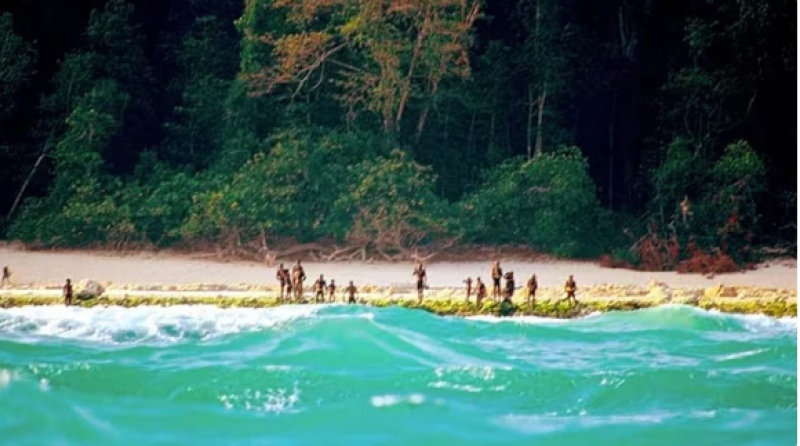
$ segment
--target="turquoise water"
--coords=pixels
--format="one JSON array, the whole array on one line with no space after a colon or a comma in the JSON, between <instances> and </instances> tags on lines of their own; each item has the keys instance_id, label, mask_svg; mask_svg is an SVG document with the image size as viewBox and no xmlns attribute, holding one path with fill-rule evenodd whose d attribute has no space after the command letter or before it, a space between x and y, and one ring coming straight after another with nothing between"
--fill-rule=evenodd
<instances>
[{"instance_id":1,"label":"turquoise water","mask_svg":"<svg viewBox=\"0 0 800 446\"><path fill-rule=\"evenodd\" d=\"M711 313L689 307L671 306L626 313L610 313L566 321L543 319L442 318L421 311L337 306L289 306L264 310L203 307L74 308L26 307L0 311L0 443L40 445L181 444L270 444L283 445L354 444L441 445L445 444L674 445L795 445L797 433L797 320Z\"/></svg>"}]
</instances>

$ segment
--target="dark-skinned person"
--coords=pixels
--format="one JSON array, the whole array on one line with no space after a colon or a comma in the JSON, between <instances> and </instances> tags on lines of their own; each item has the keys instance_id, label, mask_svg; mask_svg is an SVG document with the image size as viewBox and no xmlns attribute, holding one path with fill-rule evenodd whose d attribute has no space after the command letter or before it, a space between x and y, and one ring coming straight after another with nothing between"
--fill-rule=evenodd
<instances>
[{"instance_id":1,"label":"dark-skinned person","mask_svg":"<svg viewBox=\"0 0 800 446\"><path fill-rule=\"evenodd\" d=\"M494 264L491 271L491 277L493 281L492 294L492 299L496 301L501 295L501 280L503 276L502 268L501 268L499 259Z\"/></svg>"}]
</instances>

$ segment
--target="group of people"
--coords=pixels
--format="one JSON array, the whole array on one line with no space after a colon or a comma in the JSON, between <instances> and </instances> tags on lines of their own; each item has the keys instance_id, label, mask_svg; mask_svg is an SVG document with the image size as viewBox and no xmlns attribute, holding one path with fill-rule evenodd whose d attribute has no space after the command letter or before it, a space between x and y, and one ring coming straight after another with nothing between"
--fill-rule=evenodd
<instances>
[{"instance_id":1,"label":"group of people","mask_svg":"<svg viewBox=\"0 0 800 446\"><path fill-rule=\"evenodd\" d=\"M305 271L299 259L291 270L284 268L282 262L278 268L276 277L280 285L279 301L303 303L304 282L306 278ZM501 299L510 304L515 291L515 281L513 271L508 271L504 274L499 261L495 261L491 269L492 287L492 300L497 301ZM335 302L337 287L333 278L328 283L321 273L319 277L313 284L314 298L315 303ZM463 281L466 285L466 301L469 302L474 290L476 297L476 302L479 306L487 297L487 288L478 276L473 285L473 279L469 277ZM428 288L426 269L424 263L418 261L412 273L415 278L418 300L421 304L424 297L424 290ZM577 286L574 277L571 274L565 284L565 292L566 296L563 300L577 304L576 294ZM530 305L535 306L538 283L536 275L532 274L527 283L527 301ZM351 304L357 303L358 290L351 280L345 288L342 301ZM62 289L65 305L71 306L73 297L73 288L70 278L66 282ZM10 282L11 273L6 265L3 269L2 285ZM505 280L505 287L501 286L501 280Z\"/></svg>"},{"instance_id":2,"label":"group of people","mask_svg":"<svg viewBox=\"0 0 800 446\"><path fill-rule=\"evenodd\" d=\"M303 302L303 283L306 279L305 272L299 259L291 271L285 268L283 264L279 265L276 276L280 285L279 301L284 302ZM509 271L504 274L499 261L495 261L491 269L492 287L492 300L497 301L501 299L510 303L515 291L515 281L513 271ZM315 294L314 302L320 303L329 302L336 302L336 284L332 278L328 284L322 273L312 286ZM473 279L469 277L463 281L466 285L466 299L468 303L474 290L477 304L481 305L487 295L487 289L480 277L476 278L473 289ZM416 279L416 286L418 301L422 302L424 298L424 290L428 288L426 267L423 262L417 262L412 274ZM527 302L535 307L538 285L537 276L533 274L527 282ZM565 284L565 301L577 304L575 294L578 288L574 279L571 274ZM351 280L343 293L342 300L351 303L357 303L357 289ZM505 279L505 287L501 286L501 281Z\"/></svg>"},{"instance_id":3,"label":"group of people","mask_svg":"<svg viewBox=\"0 0 800 446\"><path fill-rule=\"evenodd\" d=\"M304 290L303 285L307 277L299 259L292 268L291 272L281 263L278 268L276 278L279 281L280 287L279 302L290 302L294 301L300 303L304 302L303 297ZM322 273L313 285L315 303L325 303L327 293L327 302L335 302L335 298L337 287L333 278L327 283ZM341 300L351 304L357 303L357 289L351 280L348 285L344 290L344 295Z\"/></svg>"},{"instance_id":4,"label":"group of people","mask_svg":"<svg viewBox=\"0 0 800 446\"><path fill-rule=\"evenodd\" d=\"M497 301L502 298L506 302L510 303L516 289L514 275L513 271L507 271L504 275L499 260L493 264L491 271L492 285L492 300ZM532 274L527 283L527 294L526 299L529 305L535 306L536 302L536 294L538 287L538 282L536 274ZM565 284L565 292L566 296L563 300L577 304L577 300L575 296L577 289L577 285L572 275L569 275L568 279ZM480 277L477 277L475 282L476 302L479 306L487 296L487 292L486 285L482 282ZM468 303L473 291L473 279L469 277L463 281L466 285L466 300ZM501 280L505 280L505 288L501 286Z\"/></svg>"}]
</instances>

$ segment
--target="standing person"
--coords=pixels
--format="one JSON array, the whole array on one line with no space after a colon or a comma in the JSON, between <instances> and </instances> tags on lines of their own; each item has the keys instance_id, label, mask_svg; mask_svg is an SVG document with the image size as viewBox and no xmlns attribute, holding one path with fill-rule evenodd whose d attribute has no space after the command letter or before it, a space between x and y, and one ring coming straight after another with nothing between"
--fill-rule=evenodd
<instances>
[{"instance_id":1,"label":"standing person","mask_svg":"<svg viewBox=\"0 0 800 446\"><path fill-rule=\"evenodd\" d=\"M506 283L504 300L511 303L515 289L515 282L513 272L509 270L505 276Z\"/></svg>"},{"instance_id":2,"label":"standing person","mask_svg":"<svg viewBox=\"0 0 800 446\"><path fill-rule=\"evenodd\" d=\"M282 262L277 269L276 278L279 282L280 286L280 290L279 301L283 302L287 286L289 287L289 294L291 291L291 286L289 274L287 269L285 269ZM285 295L288 297L288 294Z\"/></svg>"},{"instance_id":3,"label":"standing person","mask_svg":"<svg viewBox=\"0 0 800 446\"><path fill-rule=\"evenodd\" d=\"M327 288L328 292L328 297L330 303L335 302L335 293L336 289L335 280L333 279L332 278Z\"/></svg>"},{"instance_id":4,"label":"standing person","mask_svg":"<svg viewBox=\"0 0 800 446\"><path fill-rule=\"evenodd\" d=\"M527 292L528 296L527 297L529 304L535 306L536 302L536 292L538 288L538 283L536 275L532 273L532 275L528 281L527 286Z\"/></svg>"},{"instance_id":5,"label":"standing person","mask_svg":"<svg viewBox=\"0 0 800 446\"><path fill-rule=\"evenodd\" d=\"M578 302L575 296L576 291L577 287L576 283L573 278L573 275L569 275L569 277L565 285L566 298L562 300L570 301L570 299L573 303L577 304Z\"/></svg>"},{"instance_id":6,"label":"standing person","mask_svg":"<svg viewBox=\"0 0 800 446\"><path fill-rule=\"evenodd\" d=\"M466 302L469 302L472 290L472 281L471 277L468 277L467 279L463 281L466 285Z\"/></svg>"},{"instance_id":7,"label":"standing person","mask_svg":"<svg viewBox=\"0 0 800 446\"><path fill-rule=\"evenodd\" d=\"M62 290L64 299L65 299L65 306L71 306L72 302L73 294L73 287L69 278L67 278Z\"/></svg>"},{"instance_id":8,"label":"standing person","mask_svg":"<svg viewBox=\"0 0 800 446\"><path fill-rule=\"evenodd\" d=\"M324 303L325 299L324 298L324 294L326 287L326 282L322 274L321 274L319 278L315 283L315 302L320 303Z\"/></svg>"},{"instance_id":9,"label":"standing person","mask_svg":"<svg viewBox=\"0 0 800 446\"><path fill-rule=\"evenodd\" d=\"M500 297L501 293L501 279L503 276L502 268L500 266L500 262L498 259L494 264L491 271L491 276L493 281L492 298L496 301Z\"/></svg>"},{"instance_id":10,"label":"standing person","mask_svg":"<svg viewBox=\"0 0 800 446\"><path fill-rule=\"evenodd\" d=\"M8 266L4 266L3 271L2 281L0 281L0 285L4 285L12 283L10 281L11 274L10 270Z\"/></svg>"},{"instance_id":11,"label":"standing person","mask_svg":"<svg viewBox=\"0 0 800 446\"><path fill-rule=\"evenodd\" d=\"M292 270L292 279L295 297L298 302L302 302L303 296L303 282L306 278L306 276L300 260L298 259Z\"/></svg>"},{"instance_id":12,"label":"standing person","mask_svg":"<svg viewBox=\"0 0 800 446\"><path fill-rule=\"evenodd\" d=\"M347 300L348 304L357 304L356 300L357 288L354 286L353 281L350 281L349 285L346 289L347 296Z\"/></svg>"},{"instance_id":13,"label":"standing person","mask_svg":"<svg viewBox=\"0 0 800 446\"><path fill-rule=\"evenodd\" d=\"M480 277L477 277L476 282L476 302L479 307L485 297L486 299L487 292L485 284L481 281Z\"/></svg>"},{"instance_id":14,"label":"standing person","mask_svg":"<svg viewBox=\"0 0 800 446\"><path fill-rule=\"evenodd\" d=\"M427 284L427 277L425 268L423 262L418 262L412 274L417 277L416 285L418 294L418 301L421 303L423 299L423 295L424 289Z\"/></svg>"}]
</instances>

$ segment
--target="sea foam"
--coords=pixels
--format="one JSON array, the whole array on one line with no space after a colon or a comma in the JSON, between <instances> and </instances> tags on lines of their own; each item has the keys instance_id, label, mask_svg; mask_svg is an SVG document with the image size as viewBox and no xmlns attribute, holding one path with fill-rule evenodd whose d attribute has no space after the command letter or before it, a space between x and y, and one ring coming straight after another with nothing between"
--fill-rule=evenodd
<instances>
[{"instance_id":1,"label":"sea foam","mask_svg":"<svg viewBox=\"0 0 800 446\"><path fill-rule=\"evenodd\" d=\"M0 309L0 337L8 337L34 342L44 339L56 338L114 344L159 343L172 343L184 340L207 340L230 334L270 329L296 319L312 317L320 308L312 306L287 306L265 309L226 309L210 306L140 307L130 308L115 307L101 308L92 308L43 306Z\"/></svg>"}]
</instances>

